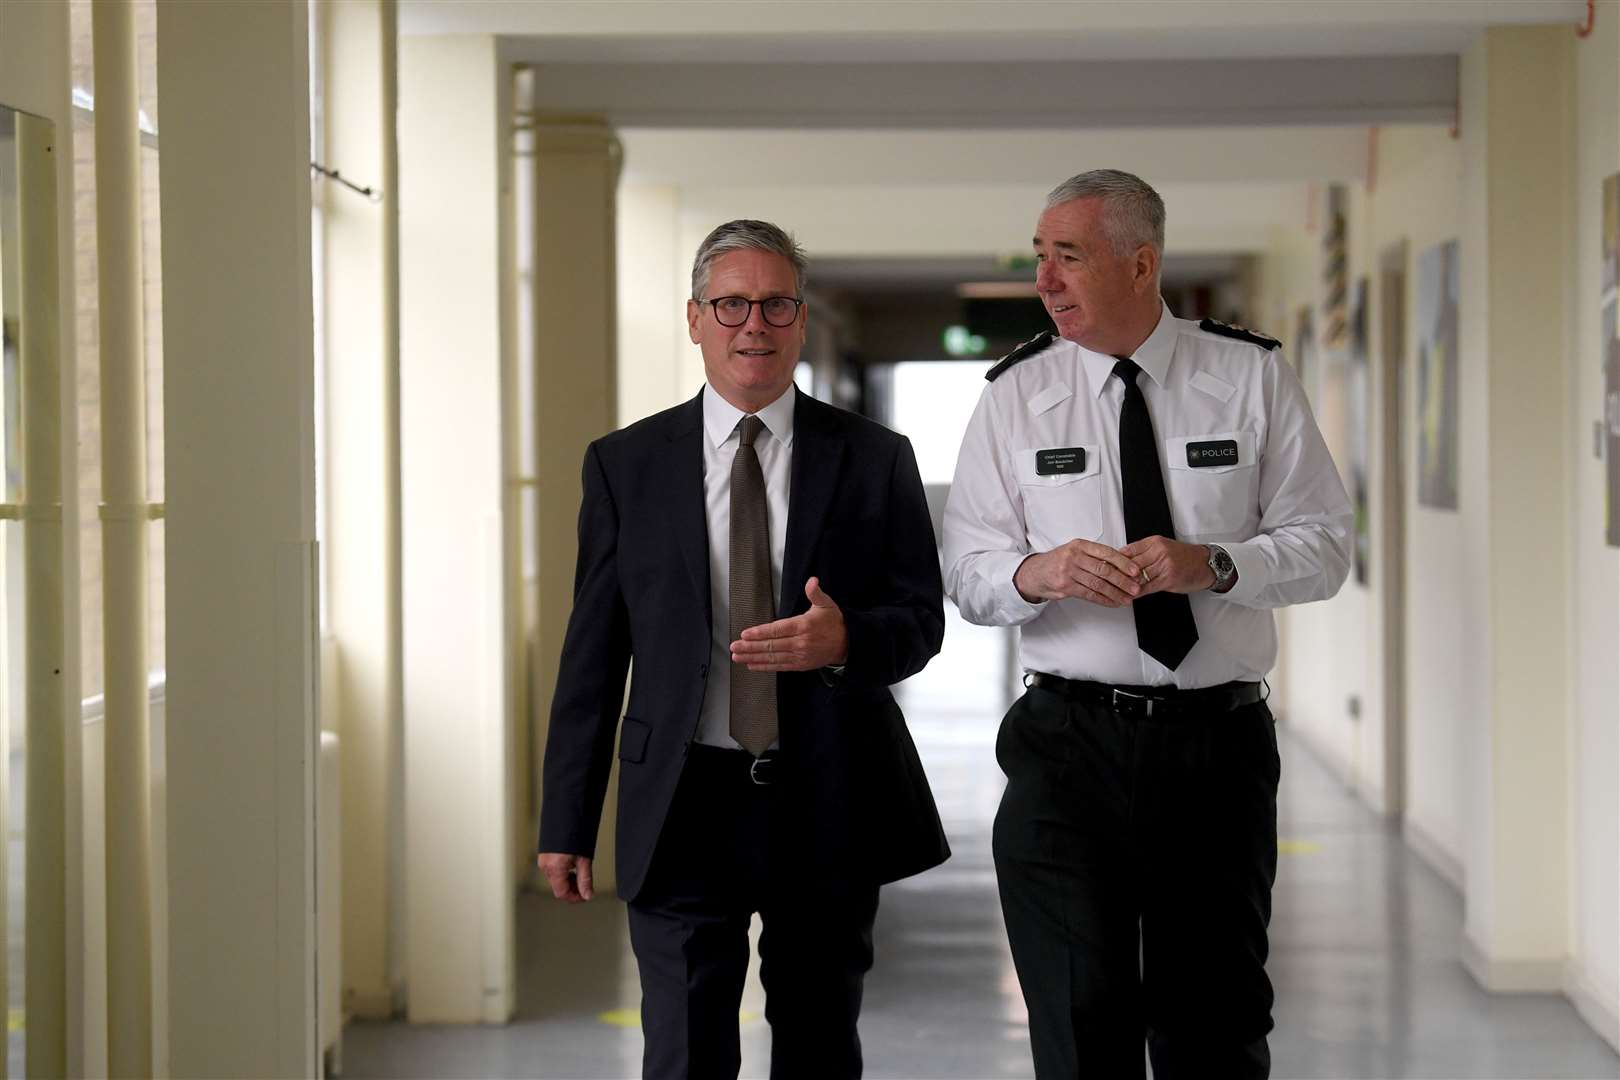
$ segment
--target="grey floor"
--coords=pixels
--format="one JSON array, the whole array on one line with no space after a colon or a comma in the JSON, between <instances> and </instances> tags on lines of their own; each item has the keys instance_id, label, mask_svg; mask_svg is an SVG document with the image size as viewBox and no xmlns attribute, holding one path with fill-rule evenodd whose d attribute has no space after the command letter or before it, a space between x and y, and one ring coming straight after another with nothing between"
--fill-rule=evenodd
<instances>
[{"instance_id":1,"label":"grey floor","mask_svg":"<svg viewBox=\"0 0 1620 1080\"><path fill-rule=\"evenodd\" d=\"M1280 816L1284 847L1275 899L1270 970L1277 989L1274 1076L1281 1078L1620 1078L1620 1059L1558 996L1490 995L1478 989L1460 963L1461 898L1285 731ZM885 889L877 928L878 958L868 982L861 1028L869 1078L1030 1078L1025 1013L1003 934L989 850L990 824L1003 782L992 755L993 733L1007 680L1005 640L998 633L952 623L945 654L902 696L946 821L955 856L944 867ZM518 903L518 1018L502 1028L413 1027L401 1024L350 1024L343 1045L344 1077L480 1077L619 1078L638 1075L641 1038L633 1017L640 1001L620 903L602 899L572 910L527 894ZM769 1035L755 978L743 1002L743 1076L764 1077L768 1070Z\"/></svg>"}]
</instances>

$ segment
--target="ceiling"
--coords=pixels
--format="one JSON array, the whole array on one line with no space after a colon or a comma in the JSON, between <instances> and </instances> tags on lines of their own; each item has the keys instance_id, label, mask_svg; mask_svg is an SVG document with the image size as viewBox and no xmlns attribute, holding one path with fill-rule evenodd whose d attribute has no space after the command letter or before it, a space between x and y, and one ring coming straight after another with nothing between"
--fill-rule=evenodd
<instances>
[{"instance_id":1,"label":"ceiling","mask_svg":"<svg viewBox=\"0 0 1620 1080\"><path fill-rule=\"evenodd\" d=\"M1459 55L1486 25L1578 23L1585 18L1585 0L1143 0L1109 3L1062 0L961 0L923 5L909 0L715 0L542 0L399 0L400 29L405 34L478 33L523 40L532 60L550 63L845 63L1046 61Z\"/></svg>"},{"instance_id":2,"label":"ceiling","mask_svg":"<svg viewBox=\"0 0 1620 1080\"><path fill-rule=\"evenodd\" d=\"M625 150L622 185L668 188L688 233L740 215L791 222L822 259L900 255L921 260L1022 249L1043 193L1064 176L1101 165L1129 169L1156 184L1170 208L1167 256L1221 258L1268 249L1281 231L1297 227L1317 185L1367 179L1378 126L1455 124L1460 58L1488 27L1583 22L1586 0L709 0L398 0L402 34L488 34L503 62L530 66L534 111L604 116L618 131Z\"/></svg>"}]
</instances>

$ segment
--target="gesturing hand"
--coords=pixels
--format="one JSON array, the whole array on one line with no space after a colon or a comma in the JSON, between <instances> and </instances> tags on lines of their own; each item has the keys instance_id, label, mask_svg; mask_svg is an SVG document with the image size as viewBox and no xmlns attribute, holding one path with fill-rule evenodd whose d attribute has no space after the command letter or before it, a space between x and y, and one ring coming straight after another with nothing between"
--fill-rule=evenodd
<instances>
[{"instance_id":1,"label":"gesturing hand","mask_svg":"<svg viewBox=\"0 0 1620 1080\"><path fill-rule=\"evenodd\" d=\"M731 659L757 672L808 671L844 663L848 654L848 635L842 612L835 602L821 590L818 577L811 577L806 584L805 593L811 604L809 611L797 616L755 626L743 631L740 640L731 643Z\"/></svg>"},{"instance_id":2,"label":"gesturing hand","mask_svg":"<svg viewBox=\"0 0 1620 1080\"><path fill-rule=\"evenodd\" d=\"M1148 581L1141 595L1164 591L1187 594L1213 587L1215 576L1209 565L1209 551L1204 545L1186 543L1155 535L1128 544L1121 552L1147 570Z\"/></svg>"},{"instance_id":3,"label":"gesturing hand","mask_svg":"<svg viewBox=\"0 0 1620 1080\"><path fill-rule=\"evenodd\" d=\"M1076 539L1049 551L1027 557L1014 573L1014 585L1026 601L1076 598L1112 608L1128 605L1143 591L1141 564L1129 554L1090 540Z\"/></svg>"}]
</instances>

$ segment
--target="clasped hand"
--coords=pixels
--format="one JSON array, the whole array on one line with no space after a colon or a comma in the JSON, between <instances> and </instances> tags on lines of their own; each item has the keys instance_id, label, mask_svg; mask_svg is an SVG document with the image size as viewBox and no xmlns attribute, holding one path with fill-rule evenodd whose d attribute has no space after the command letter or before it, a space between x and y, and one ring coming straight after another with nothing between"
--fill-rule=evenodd
<instances>
[{"instance_id":1,"label":"clasped hand","mask_svg":"<svg viewBox=\"0 0 1620 1080\"><path fill-rule=\"evenodd\" d=\"M812 577L806 582L805 593L811 605L808 611L800 615L763 624L744 630L739 640L730 643L731 660L757 672L807 671L847 662L848 636L842 612L836 603L821 590L818 577Z\"/></svg>"},{"instance_id":2,"label":"clasped hand","mask_svg":"<svg viewBox=\"0 0 1620 1080\"><path fill-rule=\"evenodd\" d=\"M1139 540L1118 549L1089 540L1075 539L1049 551L1027 557L1014 574L1015 588L1028 601L1075 598L1112 608L1124 607L1139 598L1157 592L1191 593L1212 587L1215 578L1208 564L1208 551L1203 545L1189 544L1156 535Z\"/></svg>"}]
</instances>

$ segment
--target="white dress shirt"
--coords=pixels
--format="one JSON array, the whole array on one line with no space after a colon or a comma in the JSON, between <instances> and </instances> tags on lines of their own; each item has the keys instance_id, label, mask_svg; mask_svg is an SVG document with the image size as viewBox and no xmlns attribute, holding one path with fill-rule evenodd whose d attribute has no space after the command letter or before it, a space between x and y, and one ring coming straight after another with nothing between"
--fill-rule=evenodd
<instances>
[{"instance_id":1,"label":"white dress shirt","mask_svg":"<svg viewBox=\"0 0 1620 1080\"><path fill-rule=\"evenodd\" d=\"M704 490L708 537L711 608L711 654L697 741L727 748L741 748L729 732L729 692L731 665L729 622L730 519L731 468L739 445L738 425L745 415L706 384L702 396L704 430ZM754 442L766 487L773 598L779 601L788 508L796 389L790 384L786 392L756 414L765 426Z\"/></svg>"},{"instance_id":2,"label":"white dress shirt","mask_svg":"<svg viewBox=\"0 0 1620 1080\"><path fill-rule=\"evenodd\" d=\"M1277 351L1199 329L1197 322L1175 318L1165 306L1155 330L1134 355L1158 445L1177 540L1219 544L1229 552L1240 576L1229 593L1197 592L1189 598L1200 638L1173 673L1138 649L1132 608L1108 608L1077 598L1030 604L1016 591L1012 577L1024 558L1081 537L1119 548L1126 545L1117 439L1123 384L1111 375L1116 359L1063 339L1013 366L986 387L966 431L943 519L945 587L965 618L976 624L1021 626L1020 659L1024 669L1106 683L1194 688L1261 679L1277 660L1277 638L1270 608L1328 598L1342 585L1349 569L1353 510L1294 372ZM1195 468L1189 464L1188 443L1235 441L1236 464ZM1039 476L1037 451L1079 447L1085 450L1084 470Z\"/></svg>"}]
</instances>

